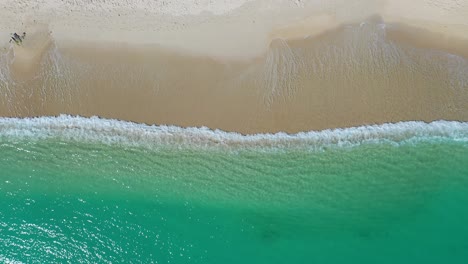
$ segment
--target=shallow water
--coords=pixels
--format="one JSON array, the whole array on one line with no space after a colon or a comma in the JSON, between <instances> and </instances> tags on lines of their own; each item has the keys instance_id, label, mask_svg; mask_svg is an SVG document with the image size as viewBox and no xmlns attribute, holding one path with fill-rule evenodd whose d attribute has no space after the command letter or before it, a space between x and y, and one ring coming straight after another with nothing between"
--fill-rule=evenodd
<instances>
[{"instance_id":1,"label":"shallow water","mask_svg":"<svg viewBox=\"0 0 468 264\"><path fill-rule=\"evenodd\" d=\"M30 120L1 119L0 127L0 261L53 263L57 262L88 263L310 263L465 263L468 259L468 137L467 123L445 122L426 124L416 122L294 135L285 134L248 136L200 129L152 127L108 120L62 117Z\"/></svg>"}]
</instances>

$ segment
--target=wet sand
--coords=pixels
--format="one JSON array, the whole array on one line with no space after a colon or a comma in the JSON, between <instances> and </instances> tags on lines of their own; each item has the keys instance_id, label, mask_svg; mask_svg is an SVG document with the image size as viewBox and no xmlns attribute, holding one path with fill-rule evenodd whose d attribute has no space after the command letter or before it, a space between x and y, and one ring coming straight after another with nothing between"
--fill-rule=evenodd
<instances>
[{"instance_id":1,"label":"wet sand","mask_svg":"<svg viewBox=\"0 0 468 264\"><path fill-rule=\"evenodd\" d=\"M461 39L453 41L441 40L439 35L400 24L385 24L377 19L370 19L363 23L346 24L307 38L273 39L266 53L255 57L235 59L198 55L159 45L79 42L54 42L52 35L35 43L43 48L17 47L2 55L0 115L20 117L67 114L86 116L98 116L150 124L162 124L182 126L201 126L244 133L295 132L413 120L432 121L438 119L468 121L468 42ZM32 60L27 53L28 49L39 51Z\"/></svg>"}]
</instances>

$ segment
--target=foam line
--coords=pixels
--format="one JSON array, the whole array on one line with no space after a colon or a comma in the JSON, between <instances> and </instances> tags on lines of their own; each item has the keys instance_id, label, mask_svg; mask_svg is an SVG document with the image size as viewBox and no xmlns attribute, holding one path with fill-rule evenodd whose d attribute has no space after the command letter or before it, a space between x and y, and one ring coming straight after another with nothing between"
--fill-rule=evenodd
<instances>
[{"instance_id":1,"label":"foam line","mask_svg":"<svg viewBox=\"0 0 468 264\"><path fill-rule=\"evenodd\" d=\"M468 142L468 122L446 121L437 121L430 123L418 121L401 122L397 123L318 131L313 131L290 134L285 133L244 135L237 133L211 129L204 127L196 128L192 127L186 128L174 126L137 124L131 122L93 117L89 118L65 115L61 115L57 117L18 118L0 118L0 140L22 139L27 140L37 140L55 138L62 140L131 145L153 147L166 146L223 147L236 149L246 147L273 148L292 148L321 149L325 147L335 146L342 147L359 145L363 143L375 143L384 142L395 144L425 140L448 139L464 142Z\"/></svg>"}]
</instances>

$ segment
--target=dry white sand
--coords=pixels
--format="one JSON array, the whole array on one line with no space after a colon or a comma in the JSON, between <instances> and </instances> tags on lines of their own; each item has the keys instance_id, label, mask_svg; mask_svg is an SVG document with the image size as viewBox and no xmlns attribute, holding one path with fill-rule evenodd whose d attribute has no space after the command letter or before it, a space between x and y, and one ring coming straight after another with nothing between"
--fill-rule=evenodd
<instances>
[{"instance_id":1,"label":"dry white sand","mask_svg":"<svg viewBox=\"0 0 468 264\"><path fill-rule=\"evenodd\" d=\"M399 22L441 33L448 37L468 38L468 1L459 0L317 0L130 0L0 0L0 37L6 41L9 33L27 30L36 23L47 24L56 41L75 40L133 43L157 43L168 47L181 49L206 55L230 57L242 57L258 55L265 51L273 37L301 37L317 34L343 23L356 22L374 15L379 15L387 22Z\"/></svg>"}]
</instances>

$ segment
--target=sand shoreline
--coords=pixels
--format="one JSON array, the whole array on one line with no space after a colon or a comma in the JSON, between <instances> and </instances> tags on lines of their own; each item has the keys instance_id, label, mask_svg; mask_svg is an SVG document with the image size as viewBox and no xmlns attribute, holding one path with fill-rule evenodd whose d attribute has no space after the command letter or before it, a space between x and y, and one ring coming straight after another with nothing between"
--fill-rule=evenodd
<instances>
[{"instance_id":1,"label":"sand shoreline","mask_svg":"<svg viewBox=\"0 0 468 264\"><path fill-rule=\"evenodd\" d=\"M268 5L268 1L238 1L225 8L208 7L215 15L201 12L172 14L168 10L178 10L176 4L155 17L155 10L137 10L132 13L121 12L121 8L111 9L103 18L104 7L93 7L76 14L63 8L47 21L41 20L47 13L44 8L25 20L33 23L25 27L31 30L23 47L9 47L2 52L0 71L0 116L17 117L44 116L64 114L110 118L149 124L174 125L185 127L206 127L250 134L255 133L296 132L405 121L468 120L468 33L468 20L460 18L468 7L444 6L449 12L436 16L426 28L420 26L422 20L414 14L414 21L407 20L409 13L400 12L399 17L389 14L398 8L397 1L363 1L351 5L325 4L318 6L310 1L280 1ZM150 19L169 18L158 27L151 29ZM423 1L415 1L428 6L424 11L428 16L438 10ZM16 17L6 23L8 30L12 30ZM137 18L141 20L131 21L130 17Z\"/></svg>"}]
</instances>

